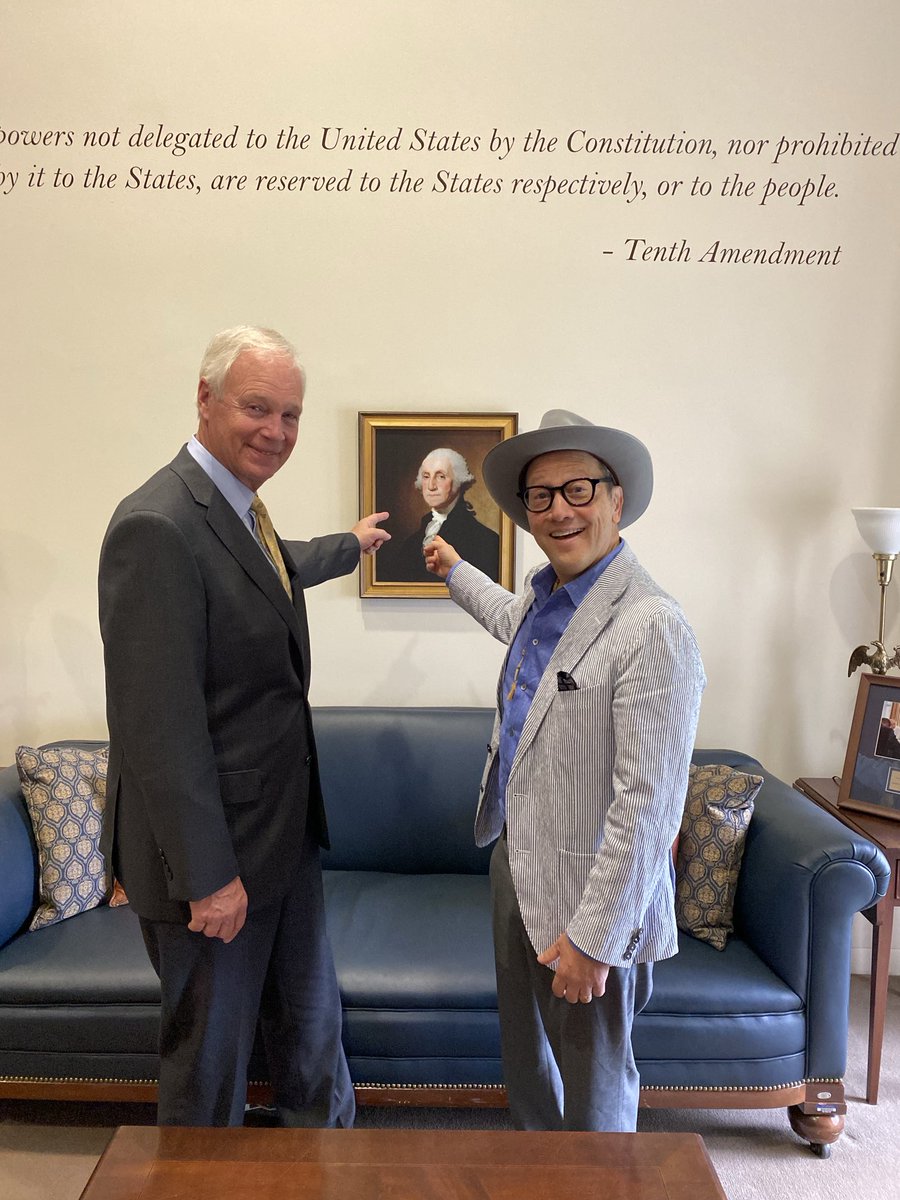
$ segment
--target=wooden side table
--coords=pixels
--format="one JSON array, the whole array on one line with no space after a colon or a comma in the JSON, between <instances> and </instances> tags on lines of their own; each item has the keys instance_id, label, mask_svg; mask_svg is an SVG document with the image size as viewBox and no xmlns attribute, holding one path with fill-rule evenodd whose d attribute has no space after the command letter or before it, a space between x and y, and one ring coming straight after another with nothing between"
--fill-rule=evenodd
<instances>
[{"instance_id":1,"label":"wooden side table","mask_svg":"<svg viewBox=\"0 0 900 1200\"><path fill-rule=\"evenodd\" d=\"M890 865L891 879L887 894L863 914L873 925L872 942L868 1053L866 1099L869 1104L877 1104L889 981L894 906L900 903L900 821L882 818L853 810L837 808L839 780L834 778L800 778L795 781L794 787L822 808L828 811L844 824L882 849Z\"/></svg>"}]
</instances>

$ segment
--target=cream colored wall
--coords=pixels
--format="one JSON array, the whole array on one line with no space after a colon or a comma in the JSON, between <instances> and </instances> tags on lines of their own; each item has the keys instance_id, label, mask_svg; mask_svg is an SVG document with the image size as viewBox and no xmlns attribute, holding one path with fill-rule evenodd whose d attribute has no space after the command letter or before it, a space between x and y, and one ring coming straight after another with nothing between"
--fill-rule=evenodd
<instances>
[{"instance_id":1,"label":"cream colored wall","mask_svg":"<svg viewBox=\"0 0 900 1200\"><path fill-rule=\"evenodd\" d=\"M601 423L620 424L648 442L656 463L656 499L629 539L649 570L681 600L697 630L709 676L699 742L748 750L785 778L840 771L857 683L844 670L851 647L876 633L875 570L849 515L851 505L900 505L896 465L900 283L897 234L898 157L798 157L771 163L777 138L895 137L900 11L893 1L739 5L710 0L623 2L307 2L115 4L105 0L1 6L0 129L73 131L72 148L0 145L0 207L5 345L3 360L2 757L9 762L17 742L104 734L102 662L95 609L95 565L105 525L117 500L170 458L192 430L196 363L212 331L245 320L274 325L299 343L311 377L299 448L265 495L279 529L297 537L349 526L357 516L357 411L514 411L528 430L547 407L568 406ZM315 650L313 697L318 704L490 705L502 651L447 601L360 600L355 576L323 586L308 597ZM524 134L540 127L545 135L650 133L712 139L717 158L524 152ZM83 132L120 130L120 143L142 123L153 129L240 131L236 150L85 149ZM512 196L513 177L624 178L628 170L645 181L647 199ZM214 173L343 175L353 168L349 193L217 193L208 186ZM715 240L742 247L841 249L837 265L798 267L697 262ZM317 146L324 126L402 134L400 150L327 152ZM197 174L199 194L124 188L131 169ZM504 179L501 195L432 193L439 170ZM758 204L764 182L821 181L838 193L800 205L788 198ZM480 137L477 153L408 150L415 128ZM629 238L692 250L692 262L628 261ZM272 151L278 130L291 124L312 134L309 151ZM729 138L771 139L764 155L737 159L726 153ZM735 170L758 184L755 195L724 199L720 185ZM390 175L404 169L426 180L420 194L389 194ZM112 190L85 189L83 173L96 166L119 177ZM488 148L494 129L517 140L502 162ZM889 642L900 641L899 594L889 602ZM376 195L357 190L364 170L384 180ZM537 558L520 537L517 578ZM265 151L245 148L251 127L270 138ZM689 195L694 177L711 182L710 196ZM51 185L56 170L73 173L72 188ZM658 196L659 182L683 180L675 195ZM42 166L44 186L27 185Z\"/></svg>"}]
</instances>

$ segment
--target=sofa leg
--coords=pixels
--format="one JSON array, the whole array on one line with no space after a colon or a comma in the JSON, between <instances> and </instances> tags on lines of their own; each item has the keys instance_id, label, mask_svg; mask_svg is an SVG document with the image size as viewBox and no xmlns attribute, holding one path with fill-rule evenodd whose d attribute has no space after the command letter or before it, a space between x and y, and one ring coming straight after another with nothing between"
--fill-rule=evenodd
<instances>
[{"instance_id":1,"label":"sofa leg","mask_svg":"<svg viewBox=\"0 0 900 1200\"><path fill-rule=\"evenodd\" d=\"M813 1152L824 1158L830 1157L831 1147L844 1130L845 1115L836 1113L826 1114L805 1112L803 1105L795 1105L788 1108L788 1115L791 1127L797 1135L808 1142Z\"/></svg>"}]
</instances>

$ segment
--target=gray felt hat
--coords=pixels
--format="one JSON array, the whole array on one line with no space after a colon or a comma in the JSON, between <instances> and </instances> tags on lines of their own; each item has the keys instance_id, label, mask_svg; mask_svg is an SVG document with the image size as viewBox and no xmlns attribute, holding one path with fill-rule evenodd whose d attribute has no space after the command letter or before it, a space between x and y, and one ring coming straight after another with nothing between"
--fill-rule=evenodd
<instances>
[{"instance_id":1,"label":"gray felt hat","mask_svg":"<svg viewBox=\"0 0 900 1200\"><path fill-rule=\"evenodd\" d=\"M619 528L624 528L638 519L648 506L653 491L653 469L649 452L642 442L632 435L620 430L596 425L569 411L555 408L545 413L537 430L517 435L498 444L485 457L482 469L484 481L491 495L503 511L524 529L528 529L528 513L518 494L523 473L529 462L539 455L556 450L585 451L601 459L614 473L624 492L623 510Z\"/></svg>"}]
</instances>

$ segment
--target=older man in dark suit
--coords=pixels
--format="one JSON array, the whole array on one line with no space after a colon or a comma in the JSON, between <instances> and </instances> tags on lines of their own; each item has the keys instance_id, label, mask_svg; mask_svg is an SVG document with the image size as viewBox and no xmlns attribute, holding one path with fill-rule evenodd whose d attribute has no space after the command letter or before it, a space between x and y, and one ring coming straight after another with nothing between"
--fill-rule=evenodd
<instances>
[{"instance_id":1,"label":"older man in dark suit","mask_svg":"<svg viewBox=\"0 0 900 1200\"><path fill-rule=\"evenodd\" d=\"M99 576L100 620L105 653L110 754L106 837L113 845L115 868L137 913L162 994L158 1120L162 1124L206 1126L242 1123L246 1096L246 1072L258 1018L264 1037L279 1116L283 1124L349 1126L355 1102L341 1043L341 1009L334 967L326 937L318 849L328 838L308 702L310 652L303 588L352 571L361 551L372 552L389 536L376 526L387 514L364 518L347 533L287 544L278 539L256 492L288 459L296 441L306 379L292 347L275 332L242 326L215 336L204 355L197 395L199 430L172 461L117 507L103 543Z\"/></svg>"}]
</instances>

